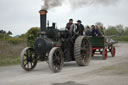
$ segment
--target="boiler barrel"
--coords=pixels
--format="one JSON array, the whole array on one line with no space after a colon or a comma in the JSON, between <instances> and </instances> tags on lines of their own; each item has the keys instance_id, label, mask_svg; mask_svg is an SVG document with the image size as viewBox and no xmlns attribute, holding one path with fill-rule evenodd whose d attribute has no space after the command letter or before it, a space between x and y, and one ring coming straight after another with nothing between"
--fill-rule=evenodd
<instances>
[{"instance_id":1,"label":"boiler barrel","mask_svg":"<svg viewBox=\"0 0 128 85\"><path fill-rule=\"evenodd\" d=\"M36 52L36 53L40 55L44 55L52 49L55 45L55 43L51 40L47 38L41 37L39 38L35 41L34 47Z\"/></svg>"}]
</instances>

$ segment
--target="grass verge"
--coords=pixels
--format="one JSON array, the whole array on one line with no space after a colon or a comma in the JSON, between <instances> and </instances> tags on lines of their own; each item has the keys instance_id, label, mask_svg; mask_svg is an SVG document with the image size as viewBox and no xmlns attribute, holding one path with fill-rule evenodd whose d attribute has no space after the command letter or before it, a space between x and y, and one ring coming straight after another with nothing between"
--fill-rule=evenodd
<instances>
[{"instance_id":1,"label":"grass verge","mask_svg":"<svg viewBox=\"0 0 128 85\"><path fill-rule=\"evenodd\" d=\"M19 57L21 52L24 47L26 47L26 46L25 42L24 42L17 44L11 44L7 41L0 41L0 66L5 66L19 64L20 62L20 57Z\"/></svg>"}]
</instances>

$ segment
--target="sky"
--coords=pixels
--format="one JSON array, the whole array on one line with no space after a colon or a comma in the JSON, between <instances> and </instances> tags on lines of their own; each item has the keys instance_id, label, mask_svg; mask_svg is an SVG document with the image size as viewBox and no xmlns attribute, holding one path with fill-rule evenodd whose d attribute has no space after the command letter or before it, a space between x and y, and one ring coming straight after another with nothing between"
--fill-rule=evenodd
<instances>
[{"instance_id":1,"label":"sky","mask_svg":"<svg viewBox=\"0 0 128 85\"><path fill-rule=\"evenodd\" d=\"M128 0L118 0L118 1L114 3L114 2L109 5L95 4L96 3L81 6L76 8L71 7L69 3L65 3L61 6L56 7L48 10L47 21L48 19L51 25L53 23L51 22L56 22L57 24L58 29L65 27L66 24L70 18L73 18L75 24L78 19L82 21L83 26L95 24L97 22L102 22L106 27L110 25L116 25L121 24L125 26L128 26ZM0 0L0 30L11 31L15 37L15 35L19 35L25 33L32 27L40 27L40 20L39 9L40 11L42 4L43 6L43 1L41 0Z\"/></svg>"}]
</instances>

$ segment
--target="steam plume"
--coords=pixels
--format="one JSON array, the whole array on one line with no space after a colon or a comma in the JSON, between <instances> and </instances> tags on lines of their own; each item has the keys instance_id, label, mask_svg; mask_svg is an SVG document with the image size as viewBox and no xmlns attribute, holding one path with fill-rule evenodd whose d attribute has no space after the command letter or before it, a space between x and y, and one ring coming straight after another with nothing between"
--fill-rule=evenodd
<instances>
[{"instance_id":1,"label":"steam plume","mask_svg":"<svg viewBox=\"0 0 128 85\"><path fill-rule=\"evenodd\" d=\"M65 0L43 0L44 2L44 7L43 5L42 9L46 9L47 10L55 7L60 6L63 4L61 3Z\"/></svg>"},{"instance_id":2,"label":"steam plume","mask_svg":"<svg viewBox=\"0 0 128 85\"><path fill-rule=\"evenodd\" d=\"M43 0L44 2L44 7L43 5L42 9L46 9L47 10L55 7L60 6L63 4L64 4L65 1L66 1L70 4L72 8L78 8L82 6L85 6L91 4L100 5L98 4L105 5L112 5L119 1L119 0Z\"/></svg>"}]
</instances>

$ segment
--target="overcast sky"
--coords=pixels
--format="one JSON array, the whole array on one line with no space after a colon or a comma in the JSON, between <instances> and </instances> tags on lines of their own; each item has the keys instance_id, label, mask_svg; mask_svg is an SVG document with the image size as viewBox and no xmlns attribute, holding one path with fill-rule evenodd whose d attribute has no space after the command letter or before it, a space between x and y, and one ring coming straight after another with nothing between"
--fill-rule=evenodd
<instances>
[{"instance_id":1,"label":"overcast sky","mask_svg":"<svg viewBox=\"0 0 128 85\"><path fill-rule=\"evenodd\" d=\"M121 0L119 1L110 5L105 6L103 5L98 5L94 4L82 6L81 8L73 9L72 10L71 6L67 3L62 6L61 6L48 10L48 14L47 18L50 22L50 25L52 22L56 22L57 23L57 27L60 28L65 27L65 24L68 22L69 18L73 18L75 23L78 19L82 20L83 24L85 25L89 25L94 24L97 22L102 22L105 26L121 24L127 26L128 26L128 0ZM0 30L2 29L8 31L10 31L9 30L13 32L13 35L16 35L24 33L29 29L32 27L38 27L40 26L40 22L39 11L41 9L41 5L43 5L42 0L0 0Z\"/></svg>"}]
</instances>

